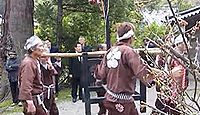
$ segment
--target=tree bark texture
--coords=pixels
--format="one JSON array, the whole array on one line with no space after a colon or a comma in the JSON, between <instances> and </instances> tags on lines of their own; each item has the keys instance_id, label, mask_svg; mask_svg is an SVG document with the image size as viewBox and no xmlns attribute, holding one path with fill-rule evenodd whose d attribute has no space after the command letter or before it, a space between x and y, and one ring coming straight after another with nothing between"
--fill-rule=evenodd
<instances>
[{"instance_id":1,"label":"tree bark texture","mask_svg":"<svg viewBox=\"0 0 200 115\"><path fill-rule=\"evenodd\" d=\"M0 14L1 16L4 12L5 6L5 0L0 0Z\"/></svg>"},{"instance_id":2,"label":"tree bark texture","mask_svg":"<svg viewBox=\"0 0 200 115\"><path fill-rule=\"evenodd\" d=\"M5 35L6 37L10 36L13 43L13 49L16 50L20 58L21 58L24 56L24 52L23 47L27 38L29 38L32 34L33 36L33 19L34 1L32 0L7 0L8 5L9 4L6 10L7 10L8 15L5 20L7 20L7 27L8 27L6 31L7 35Z\"/></svg>"},{"instance_id":3,"label":"tree bark texture","mask_svg":"<svg viewBox=\"0 0 200 115\"><path fill-rule=\"evenodd\" d=\"M63 5L63 0L58 0L57 2L58 6L57 19L57 45L60 49L60 41L62 38L62 23L63 11L63 7L62 3Z\"/></svg>"},{"instance_id":4,"label":"tree bark texture","mask_svg":"<svg viewBox=\"0 0 200 115\"><path fill-rule=\"evenodd\" d=\"M3 15L4 20L3 29L3 36L0 40L0 84L0 95L6 94L4 89L8 86L5 86L5 81L7 77L4 67L4 66L6 59L7 53L11 50L15 50L17 53L20 59L22 59L24 56L25 51L24 53L23 47L27 38L29 38L32 34L33 36L33 17L34 1L32 0L5 0L5 11Z\"/></svg>"}]
</instances>

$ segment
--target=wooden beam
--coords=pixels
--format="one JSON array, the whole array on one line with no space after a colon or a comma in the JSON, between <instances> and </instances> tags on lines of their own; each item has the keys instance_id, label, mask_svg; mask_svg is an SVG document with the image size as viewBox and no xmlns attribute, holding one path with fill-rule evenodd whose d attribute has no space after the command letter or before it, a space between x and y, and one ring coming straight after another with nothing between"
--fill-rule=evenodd
<instances>
[{"instance_id":1,"label":"wooden beam","mask_svg":"<svg viewBox=\"0 0 200 115\"><path fill-rule=\"evenodd\" d=\"M84 52L83 53L43 53L42 57L43 56L54 57L73 57L82 56ZM133 49L137 52L141 51L145 51L149 53L154 53L152 54L157 53L161 53L161 50L158 48L145 48L147 49L143 48L138 48L140 49ZM96 51L94 52L85 52L86 53L90 56L103 55L108 51Z\"/></svg>"}]
</instances>

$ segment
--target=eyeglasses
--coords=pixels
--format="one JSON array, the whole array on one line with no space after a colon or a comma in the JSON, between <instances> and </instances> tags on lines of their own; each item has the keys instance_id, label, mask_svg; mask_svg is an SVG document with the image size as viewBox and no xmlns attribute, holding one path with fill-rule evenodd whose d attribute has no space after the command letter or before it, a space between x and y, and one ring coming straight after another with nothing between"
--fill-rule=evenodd
<instances>
[{"instance_id":1,"label":"eyeglasses","mask_svg":"<svg viewBox=\"0 0 200 115\"><path fill-rule=\"evenodd\" d=\"M17 54L7 54L10 56L15 56Z\"/></svg>"}]
</instances>

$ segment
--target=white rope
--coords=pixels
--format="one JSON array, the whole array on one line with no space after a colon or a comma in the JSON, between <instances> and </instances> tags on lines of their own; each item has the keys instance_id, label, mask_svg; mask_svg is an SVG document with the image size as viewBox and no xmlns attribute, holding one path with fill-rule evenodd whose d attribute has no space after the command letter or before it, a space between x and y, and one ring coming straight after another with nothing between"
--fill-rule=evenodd
<instances>
[{"instance_id":1,"label":"white rope","mask_svg":"<svg viewBox=\"0 0 200 115\"><path fill-rule=\"evenodd\" d=\"M50 86L43 85L44 88L47 88L47 99L50 99L50 94L51 96L50 92L51 94L51 89L54 89L55 87L55 85L53 84L49 85Z\"/></svg>"}]
</instances>

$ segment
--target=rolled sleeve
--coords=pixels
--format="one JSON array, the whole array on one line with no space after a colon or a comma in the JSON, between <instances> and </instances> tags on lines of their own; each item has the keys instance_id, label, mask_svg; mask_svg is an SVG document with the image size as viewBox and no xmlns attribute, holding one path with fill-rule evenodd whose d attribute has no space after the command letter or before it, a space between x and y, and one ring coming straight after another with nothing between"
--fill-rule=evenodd
<instances>
[{"instance_id":1,"label":"rolled sleeve","mask_svg":"<svg viewBox=\"0 0 200 115\"><path fill-rule=\"evenodd\" d=\"M106 69L105 56L99 65L97 65L97 66L94 73L96 79L102 80L106 79L107 73L106 75L107 72L106 71L107 67Z\"/></svg>"},{"instance_id":2,"label":"rolled sleeve","mask_svg":"<svg viewBox=\"0 0 200 115\"><path fill-rule=\"evenodd\" d=\"M19 96L19 100L32 100L32 95L33 85L33 81L35 77L34 67L33 66L31 63L26 63L28 64L25 64L21 70L20 75L20 79L21 77L20 81Z\"/></svg>"}]
</instances>

